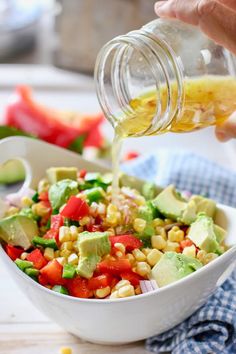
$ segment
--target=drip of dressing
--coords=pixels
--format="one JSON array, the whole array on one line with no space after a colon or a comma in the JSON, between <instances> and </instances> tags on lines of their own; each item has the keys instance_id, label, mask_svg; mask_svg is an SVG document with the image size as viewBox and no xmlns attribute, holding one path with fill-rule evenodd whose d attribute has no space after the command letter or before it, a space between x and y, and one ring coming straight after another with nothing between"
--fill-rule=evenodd
<instances>
[{"instance_id":1,"label":"drip of dressing","mask_svg":"<svg viewBox=\"0 0 236 354\"><path fill-rule=\"evenodd\" d=\"M112 203L116 205L118 205L118 201L117 198L119 191L119 176L120 172L119 168L120 164L121 151L122 147L123 139L115 130L115 135L113 140L112 149L112 170L113 174L112 187Z\"/></svg>"}]
</instances>

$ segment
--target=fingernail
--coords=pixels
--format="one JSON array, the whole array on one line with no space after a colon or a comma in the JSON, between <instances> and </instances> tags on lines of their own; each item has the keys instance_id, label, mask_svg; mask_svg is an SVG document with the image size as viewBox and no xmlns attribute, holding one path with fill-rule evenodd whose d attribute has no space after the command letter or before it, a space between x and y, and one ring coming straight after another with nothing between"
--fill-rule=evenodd
<instances>
[{"instance_id":1,"label":"fingernail","mask_svg":"<svg viewBox=\"0 0 236 354\"><path fill-rule=\"evenodd\" d=\"M226 132L220 131L216 131L216 135L217 139L221 141L221 142L225 142L231 139L224 133Z\"/></svg>"},{"instance_id":2,"label":"fingernail","mask_svg":"<svg viewBox=\"0 0 236 354\"><path fill-rule=\"evenodd\" d=\"M161 13L162 9L162 7L165 7L166 1L159 1L155 3L155 12L159 15Z\"/></svg>"}]
</instances>

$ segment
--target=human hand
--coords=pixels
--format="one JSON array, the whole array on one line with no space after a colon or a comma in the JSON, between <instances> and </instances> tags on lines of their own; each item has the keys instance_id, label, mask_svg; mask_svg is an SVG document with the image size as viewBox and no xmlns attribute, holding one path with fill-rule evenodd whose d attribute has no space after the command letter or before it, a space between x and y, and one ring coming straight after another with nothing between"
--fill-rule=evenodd
<instances>
[{"instance_id":1,"label":"human hand","mask_svg":"<svg viewBox=\"0 0 236 354\"><path fill-rule=\"evenodd\" d=\"M155 10L158 16L166 18L175 18L187 23L197 26L208 36L217 43L225 47L236 55L236 0L168 0L166 1L158 1L155 5Z\"/></svg>"},{"instance_id":2,"label":"human hand","mask_svg":"<svg viewBox=\"0 0 236 354\"><path fill-rule=\"evenodd\" d=\"M236 138L236 112L232 114L231 117L222 124L216 127L215 131L217 139L222 142L226 142L229 140L233 138Z\"/></svg>"}]
</instances>

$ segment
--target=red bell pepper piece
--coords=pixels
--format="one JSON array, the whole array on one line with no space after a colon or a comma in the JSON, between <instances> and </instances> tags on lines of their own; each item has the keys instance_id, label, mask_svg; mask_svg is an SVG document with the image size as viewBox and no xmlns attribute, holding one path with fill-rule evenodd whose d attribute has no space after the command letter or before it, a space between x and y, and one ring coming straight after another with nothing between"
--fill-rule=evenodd
<instances>
[{"instance_id":1,"label":"red bell pepper piece","mask_svg":"<svg viewBox=\"0 0 236 354\"><path fill-rule=\"evenodd\" d=\"M85 169L83 169L79 171L79 176L80 178L84 178L86 176L87 172Z\"/></svg>"},{"instance_id":2,"label":"red bell pepper piece","mask_svg":"<svg viewBox=\"0 0 236 354\"><path fill-rule=\"evenodd\" d=\"M99 263L98 263L97 267L100 272L101 273L105 273L115 275L119 275L123 273L131 271L131 265L128 259L119 259L115 260L105 260Z\"/></svg>"},{"instance_id":3,"label":"red bell pepper piece","mask_svg":"<svg viewBox=\"0 0 236 354\"><path fill-rule=\"evenodd\" d=\"M129 272L125 272L120 275L122 279L130 281L130 283L134 286L138 286L141 279L142 281L144 278L137 274L131 271Z\"/></svg>"},{"instance_id":4,"label":"red bell pepper piece","mask_svg":"<svg viewBox=\"0 0 236 354\"><path fill-rule=\"evenodd\" d=\"M41 201L45 201L48 202L49 200L48 192L41 192L39 195L38 199Z\"/></svg>"},{"instance_id":5,"label":"red bell pepper piece","mask_svg":"<svg viewBox=\"0 0 236 354\"><path fill-rule=\"evenodd\" d=\"M138 158L140 155L140 153L135 151L131 151L127 153L126 154L123 159L124 163L125 162Z\"/></svg>"},{"instance_id":6,"label":"red bell pepper piece","mask_svg":"<svg viewBox=\"0 0 236 354\"><path fill-rule=\"evenodd\" d=\"M89 205L83 200L74 196L71 196L66 205L60 213L63 216L72 220L77 221L86 216L89 215Z\"/></svg>"},{"instance_id":7,"label":"red bell pepper piece","mask_svg":"<svg viewBox=\"0 0 236 354\"><path fill-rule=\"evenodd\" d=\"M46 141L66 148L79 137L83 135L86 135L85 144L87 146L101 147L103 143L103 139L99 130L99 125L104 121L104 115L101 113L93 115L88 115L75 113L74 116L70 113L57 111L39 104L33 100L31 89L26 86L18 86L16 89L16 99L7 106L5 113L5 124L23 130L23 131L34 135Z\"/></svg>"},{"instance_id":8,"label":"red bell pepper piece","mask_svg":"<svg viewBox=\"0 0 236 354\"><path fill-rule=\"evenodd\" d=\"M128 235L123 235L111 236L109 237L111 244L112 247L114 247L115 243L121 243L125 246L127 251L129 252L142 246L142 241L135 237L135 236L127 234Z\"/></svg>"},{"instance_id":9,"label":"red bell pepper piece","mask_svg":"<svg viewBox=\"0 0 236 354\"><path fill-rule=\"evenodd\" d=\"M180 246L181 250L182 250L187 247L189 247L193 245L193 243L190 239L186 239L180 242Z\"/></svg>"},{"instance_id":10,"label":"red bell pepper piece","mask_svg":"<svg viewBox=\"0 0 236 354\"><path fill-rule=\"evenodd\" d=\"M101 225L97 225L89 224L85 226L87 227L86 228L88 232L91 232L102 231L102 229Z\"/></svg>"},{"instance_id":11,"label":"red bell pepper piece","mask_svg":"<svg viewBox=\"0 0 236 354\"><path fill-rule=\"evenodd\" d=\"M38 278L38 282L43 286L48 285L48 281L46 277L45 277L41 274L39 274Z\"/></svg>"},{"instance_id":12,"label":"red bell pepper piece","mask_svg":"<svg viewBox=\"0 0 236 354\"><path fill-rule=\"evenodd\" d=\"M51 218L51 223L50 230L46 231L48 232L43 236L43 238L48 239L55 239L58 244L59 240L59 230L62 225L63 227L64 221L63 217L59 214L57 215L52 215Z\"/></svg>"},{"instance_id":13,"label":"red bell pepper piece","mask_svg":"<svg viewBox=\"0 0 236 354\"><path fill-rule=\"evenodd\" d=\"M104 288L111 285L112 281L112 277L110 275L106 275L104 274L102 275L96 276L88 280L88 287L90 290L94 290L102 288Z\"/></svg>"},{"instance_id":14,"label":"red bell pepper piece","mask_svg":"<svg viewBox=\"0 0 236 354\"><path fill-rule=\"evenodd\" d=\"M17 248L9 244L7 244L5 248L5 250L8 256L14 261L18 258L20 258L21 254L25 251L23 249L19 248Z\"/></svg>"},{"instance_id":15,"label":"red bell pepper piece","mask_svg":"<svg viewBox=\"0 0 236 354\"><path fill-rule=\"evenodd\" d=\"M88 281L87 279L83 279L79 276L76 277L71 279L68 279L67 282L67 288L69 292L70 295L75 297L82 298L88 298L93 296L93 292L88 288Z\"/></svg>"},{"instance_id":16,"label":"red bell pepper piece","mask_svg":"<svg viewBox=\"0 0 236 354\"><path fill-rule=\"evenodd\" d=\"M38 249L36 249L31 252L31 253L27 255L27 260L33 263L35 268L39 270L44 267L47 263L47 261L44 257L40 250Z\"/></svg>"},{"instance_id":17,"label":"red bell pepper piece","mask_svg":"<svg viewBox=\"0 0 236 354\"><path fill-rule=\"evenodd\" d=\"M56 285L64 285L66 282L66 280L62 278L63 268L63 266L55 259L49 262L49 263L40 270L40 274L47 280L47 283L53 286Z\"/></svg>"}]
</instances>

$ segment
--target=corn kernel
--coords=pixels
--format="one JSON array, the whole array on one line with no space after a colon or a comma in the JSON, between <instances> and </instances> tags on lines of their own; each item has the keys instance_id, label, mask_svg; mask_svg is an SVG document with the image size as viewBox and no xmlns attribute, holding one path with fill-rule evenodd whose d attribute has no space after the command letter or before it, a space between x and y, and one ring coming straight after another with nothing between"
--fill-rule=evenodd
<instances>
[{"instance_id":1,"label":"corn kernel","mask_svg":"<svg viewBox=\"0 0 236 354\"><path fill-rule=\"evenodd\" d=\"M142 206L146 204L146 202L145 198L139 195L135 198L134 202L139 206Z\"/></svg>"},{"instance_id":2,"label":"corn kernel","mask_svg":"<svg viewBox=\"0 0 236 354\"><path fill-rule=\"evenodd\" d=\"M132 251L132 253L136 260L142 262L140 261L144 261L146 260L146 256L141 250L137 249L136 249Z\"/></svg>"},{"instance_id":3,"label":"corn kernel","mask_svg":"<svg viewBox=\"0 0 236 354\"><path fill-rule=\"evenodd\" d=\"M64 249L60 251L60 256L63 257L68 258L70 256L71 252L70 250Z\"/></svg>"},{"instance_id":4,"label":"corn kernel","mask_svg":"<svg viewBox=\"0 0 236 354\"><path fill-rule=\"evenodd\" d=\"M188 247L185 247L182 253L187 256L190 257L191 257L195 258L196 256L196 247L193 245L192 245Z\"/></svg>"},{"instance_id":5,"label":"corn kernel","mask_svg":"<svg viewBox=\"0 0 236 354\"><path fill-rule=\"evenodd\" d=\"M153 220L153 226L156 227L161 227L165 226L165 224L163 220L159 218L157 218Z\"/></svg>"},{"instance_id":6,"label":"corn kernel","mask_svg":"<svg viewBox=\"0 0 236 354\"><path fill-rule=\"evenodd\" d=\"M46 247L48 248L45 248L44 252L44 256L46 260L50 261L54 259L54 250L52 248Z\"/></svg>"},{"instance_id":7,"label":"corn kernel","mask_svg":"<svg viewBox=\"0 0 236 354\"><path fill-rule=\"evenodd\" d=\"M20 257L20 259L25 260L26 260L26 259L28 255L28 253L27 252L23 252Z\"/></svg>"},{"instance_id":8,"label":"corn kernel","mask_svg":"<svg viewBox=\"0 0 236 354\"><path fill-rule=\"evenodd\" d=\"M106 232L110 232L108 233L112 236L115 235L115 231L114 228L111 227L107 229Z\"/></svg>"},{"instance_id":9,"label":"corn kernel","mask_svg":"<svg viewBox=\"0 0 236 354\"><path fill-rule=\"evenodd\" d=\"M74 241L73 244L73 250L76 251L77 254L79 251L78 245L78 241Z\"/></svg>"},{"instance_id":10,"label":"corn kernel","mask_svg":"<svg viewBox=\"0 0 236 354\"><path fill-rule=\"evenodd\" d=\"M69 227L63 226L61 226L59 230L59 241L62 242L70 241L70 231Z\"/></svg>"},{"instance_id":11,"label":"corn kernel","mask_svg":"<svg viewBox=\"0 0 236 354\"><path fill-rule=\"evenodd\" d=\"M118 291L118 296L121 298L132 296L136 295L135 294L134 287L131 285L124 285L126 286L122 286Z\"/></svg>"},{"instance_id":12,"label":"corn kernel","mask_svg":"<svg viewBox=\"0 0 236 354\"><path fill-rule=\"evenodd\" d=\"M22 197L21 202L22 207L30 207L33 203L32 199L31 199L28 197Z\"/></svg>"},{"instance_id":13,"label":"corn kernel","mask_svg":"<svg viewBox=\"0 0 236 354\"><path fill-rule=\"evenodd\" d=\"M150 248L143 248L142 251L146 256L153 250Z\"/></svg>"},{"instance_id":14,"label":"corn kernel","mask_svg":"<svg viewBox=\"0 0 236 354\"><path fill-rule=\"evenodd\" d=\"M164 249L165 252L174 251L172 252L177 252L179 249L179 243L175 242L172 242L168 240L166 243L166 245Z\"/></svg>"},{"instance_id":15,"label":"corn kernel","mask_svg":"<svg viewBox=\"0 0 236 354\"><path fill-rule=\"evenodd\" d=\"M77 265L78 263L78 259L79 261L78 256L74 253L72 253L68 258L68 263L73 265Z\"/></svg>"},{"instance_id":16,"label":"corn kernel","mask_svg":"<svg viewBox=\"0 0 236 354\"><path fill-rule=\"evenodd\" d=\"M48 215L49 209L49 208L45 206L41 203L37 203L32 205L32 210L33 214L37 215L38 216L43 217L47 215Z\"/></svg>"},{"instance_id":17,"label":"corn kernel","mask_svg":"<svg viewBox=\"0 0 236 354\"><path fill-rule=\"evenodd\" d=\"M164 227L157 226L156 228L155 226L156 235L162 236L164 240L167 240L167 234L165 229L164 228Z\"/></svg>"},{"instance_id":18,"label":"corn kernel","mask_svg":"<svg viewBox=\"0 0 236 354\"><path fill-rule=\"evenodd\" d=\"M152 267L156 265L159 261L163 255L163 253L157 249L153 249L147 256L147 260L148 264Z\"/></svg>"},{"instance_id":19,"label":"corn kernel","mask_svg":"<svg viewBox=\"0 0 236 354\"><path fill-rule=\"evenodd\" d=\"M108 214L111 213L116 213L118 210L117 206L113 204L109 204L107 208L107 212Z\"/></svg>"},{"instance_id":20,"label":"corn kernel","mask_svg":"<svg viewBox=\"0 0 236 354\"><path fill-rule=\"evenodd\" d=\"M218 258L218 255L214 253L209 253L205 256L204 261L204 263L205 265L211 262L217 258Z\"/></svg>"},{"instance_id":21,"label":"corn kernel","mask_svg":"<svg viewBox=\"0 0 236 354\"><path fill-rule=\"evenodd\" d=\"M135 260L134 256L130 253L129 252L126 256L126 257L129 261L131 265L135 264L136 261Z\"/></svg>"},{"instance_id":22,"label":"corn kernel","mask_svg":"<svg viewBox=\"0 0 236 354\"><path fill-rule=\"evenodd\" d=\"M118 290L114 291L113 291L110 296L110 299L115 299L119 298L118 291Z\"/></svg>"},{"instance_id":23,"label":"corn kernel","mask_svg":"<svg viewBox=\"0 0 236 354\"><path fill-rule=\"evenodd\" d=\"M168 240L172 242L180 242L184 240L184 231L180 230L177 226L174 226L168 233Z\"/></svg>"},{"instance_id":24,"label":"corn kernel","mask_svg":"<svg viewBox=\"0 0 236 354\"><path fill-rule=\"evenodd\" d=\"M55 258L60 257L60 250L58 250L54 252L54 256Z\"/></svg>"},{"instance_id":25,"label":"corn kernel","mask_svg":"<svg viewBox=\"0 0 236 354\"><path fill-rule=\"evenodd\" d=\"M66 264L66 258L64 257L57 257L56 259L58 262L59 263L63 266Z\"/></svg>"},{"instance_id":26,"label":"corn kernel","mask_svg":"<svg viewBox=\"0 0 236 354\"><path fill-rule=\"evenodd\" d=\"M76 197L81 199L85 201L86 201L87 198L85 193L78 193L76 196Z\"/></svg>"},{"instance_id":27,"label":"corn kernel","mask_svg":"<svg viewBox=\"0 0 236 354\"><path fill-rule=\"evenodd\" d=\"M73 249L73 242L71 241L65 241L67 242L63 242L60 247L60 250L68 250L72 251Z\"/></svg>"},{"instance_id":28,"label":"corn kernel","mask_svg":"<svg viewBox=\"0 0 236 354\"><path fill-rule=\"evenodd\" d=\"M197 259L202 263L204 264L204 261L207 254L206 251L202 250L198 251L197 255Z\"/></svg>"},{"instance_id":29,"label":"corn kernel","mask_svg":"<svg viewBox=\"0 0 236 354\"><path fill-rule=\"evenodd\" d=\"M15 207L11 207L7 210L6 215L7 216L11 216L17 214L19 211L19 209Z\"/></svg>"},{"instance_id":30,"label":"corn kernel","mask_svg":"<svg viewBox=\"0 0 236 354\"><path fill-rule=\"evenodd\" d=\"M60 350L60 354L72 354L72 349L68 347L62 347Z\"/></svg>"},{"instance_id":31,"label":"corn kernel","mask_svg":"<svg viewBox=\"0 0 236 354\"><path fill-rule=\"evenodd\" d=\"M164 249L166 246L166 242L164 238L162 236L158 235L155 235L151 237L151 241L152 247L160 250Z\"/></svg>"},{"instance_id":32,"label":"corn kernel","mask_svg":"<svg viewBox=\"0 0 236 354\"><path fill-rule=\"evenodd\" d=\"M71 235L70 240L72 241L76 241L78 238L78 230L76 226L75 225L71 225L73 226L70 226L69 231L70 229L70 237Z\"/></svg>"},{"instance_id":33,"label":"corn kernel","mask_svg":"<svg viewBox=\"0 0 236 354\"><path fill-rule=\"evenodd\" d=\"M112 261L116 260L115 257L114 257L109 254L108 254L104 256L103 259L104 260L108 260Z\"/></svg>"},{"instance_id":34,"label":"corn kernel","mask_svg":"<svg viewBox=\"0 0 236 354\"><path fill-rule=\"evenodd\" d=\"M95 296L99 298L104 298L108 296L111 292L111 290L110 286L107 286L107 287L99 289L98 288L95 292Z\"/></svg>"},{"instance_id":35,"label":"corn kernel","mask_svg":"<svg viewBox=\"0 0 236 354\"><path fill-rule=\"evenodd\" d=\"M121 258L125 255L121 252L119 251L118 251L115 253L116 257Z\"/></svg>"},{"instance_id":36,"label":"corn kernel","mask_svg":"<svg viewBox=\"0 0 236 354\"><path fill-rule=\"evenodd\" d=\"M79 222L80 226L84 226L90 223L90 217L86 216L82 218Z\"/></svg>"},{"instance_id":37,"label":"corn kernel","mask_svg":"<svg viewBox=\"0 0 236 354\"><path fill-rule=\"evenodd\" d=\"M130 285L130 282L127 280L123 280L119 281L115 286L114 289L117 290L118 290L124 286Z\"/></svg>"},{"instance_id":38,"label":"corn kernel","mask_svg":"<svg viewBox=\"0 0 236 354\"><path fill-rule=\"evenodd\" d=\"M137 286L135 289L135 293L136 295L140 295L142 292L140 286Z\"/></svg>"},{"instance_id":39,"label":"corn kernel","mask_svg":"<svg viewBox=\"0 0 236 354\"><path fill-rule=\"evenodd\" d=\"M120 251L120 252L124 254L126 250L125 246L121 243L115 243L114 245L116 249Z\"/></svg>"},{"instance_id":40,"label":"corn kernel","mask_svg":"<svg viewBox=\"0 0 236 354\"><path fill-rule=\"evenodd\" d=\"M149 264L145 262L137 262L136 269L136 273L142 276L148 276L150 274L151 270L151 268Z\"/></svg>"},{"instance_id":41,"label":"corn kernel","mask_svg":"<svg viewBox=\"0 0 236 354\"><path fill-rule=\"evenodd\" d=\"M38 188L38 192L39 194L45 192L47 192L49 188L49 184L48 180L44 179L43 179L39 181Z\"/></svg>"},{"instance_id":42,"label":"corn kernel","mask_svg":"<svg viewBox=\"0 0 236 354\"><path fill-rule=\"evenodd\" d=\"M139 233L143 232L146 226L146 220L140 218L136 218L134 221L133 226L134 230Z\"/></svg>"}]
</instances>

